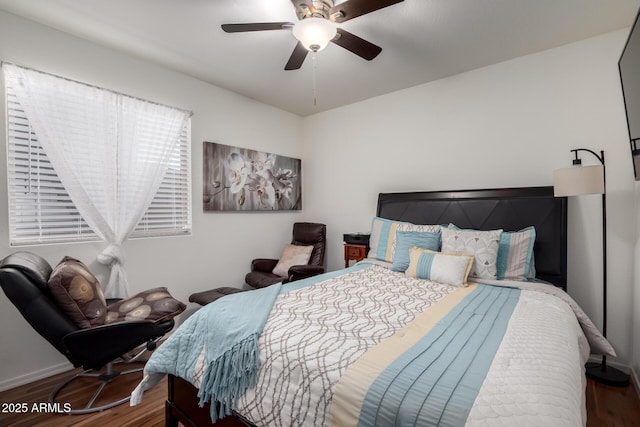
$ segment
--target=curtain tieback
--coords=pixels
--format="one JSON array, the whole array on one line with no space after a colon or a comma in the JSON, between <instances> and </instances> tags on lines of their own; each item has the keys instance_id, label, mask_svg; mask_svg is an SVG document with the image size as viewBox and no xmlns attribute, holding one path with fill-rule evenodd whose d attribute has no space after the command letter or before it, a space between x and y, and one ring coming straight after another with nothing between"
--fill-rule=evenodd
<instances>
[{"instance_id":1,"label":"curtain tieback","mask_svg":"<svg viewBox=\"0 0 640 427\"><path fill-rule=\"evenodd\" d=\"M112 243L107 246L97 257L97 261L104 265L110 265L117 264L124 265L124 258L122 253L120 244Z\"/></svg>"}]
</instances>

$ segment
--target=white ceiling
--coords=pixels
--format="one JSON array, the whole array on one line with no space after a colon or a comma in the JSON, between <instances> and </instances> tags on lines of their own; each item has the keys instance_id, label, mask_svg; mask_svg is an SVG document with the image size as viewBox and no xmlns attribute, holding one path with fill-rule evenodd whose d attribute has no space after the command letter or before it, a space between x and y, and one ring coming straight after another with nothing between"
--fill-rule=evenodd
<instances>
[{"instance_id":1,"label":"white ceiling","mask_svg":"<svg viewBox=\"0 0 640 427\"><path fill-rule=\"evenodd\" d=\"M302 68L296 71L283 71L296 42L289 30L228 34L219 29L222 23L297 21L291 0L0 0L0 9L16 14L80 37L144 58L254 99L303 116L536 52L629 26L633 23L640 0L409 0L343 23L341 27L383 48L382 53L370 63L332 43L315 56L315 77L312 56L308 56Z\"/></svg>"}]
</instances>

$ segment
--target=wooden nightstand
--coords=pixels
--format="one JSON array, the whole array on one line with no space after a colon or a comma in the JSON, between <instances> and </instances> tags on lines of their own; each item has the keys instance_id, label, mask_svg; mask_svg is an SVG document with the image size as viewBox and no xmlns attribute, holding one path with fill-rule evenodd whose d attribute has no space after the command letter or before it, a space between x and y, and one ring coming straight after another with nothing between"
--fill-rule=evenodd
<instances>
[{"instance_id":1,"label":"wooden nightstand","mask_svg":"<svg viewBox=\"0 0 640 427\"><path fill-rule=\"evenodd\" d=\"M354 244L344 243L344 250L345 268L349 267L349 263L351 260L360 261L365 258L366 258L368 250L369 249L367 245Z\"/></svg>"}]
</instances>

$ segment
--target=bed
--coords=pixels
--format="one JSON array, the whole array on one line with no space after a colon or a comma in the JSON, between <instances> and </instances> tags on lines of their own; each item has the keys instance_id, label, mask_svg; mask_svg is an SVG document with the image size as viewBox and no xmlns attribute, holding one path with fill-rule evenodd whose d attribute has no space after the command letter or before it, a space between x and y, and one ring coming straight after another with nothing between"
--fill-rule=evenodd
<instances>
[{"instance_id":1,"label":"bed","mask_svg":"<svg viewBox=\"0 0 640 427\"><path fill-rule=\"evenodd\" d=\"M472 286L451 285L447 269L442 283L432 280L439 264L461 266L460 257L411 248L403 260L405 270L393 271L401 257L391 260L373 256L347 269L288 284L289 288L264 290L254 308L248 292L221 299L219 307L204 307L212 313L191 323L190 330L159 347L150 360L158 359L136 390L131 402L139 402L142 391L168 372L167 425L217 426L270 425L578 425L586 424L584 363L590 352L613 355L613 349L565 292L567 281L567 198L554 198L552 187L380 194L372 228L406 223L439 225L443 246L471 230L489 234L498 229L513 233L534 228L531 261L520 280L470 279ZM190 342L211 328L217 333L231 322L219 314L230 309L232 318L246 314L234 312L233 304L241 304L242 312L259 312L265 304L269 307L258 333L249 334L252 347L239 358L224 360L209 370L205 348L221 341ZM399 253L408 236L430 236L430 232L399 226L393 245L372 244L372 252ZM249 365L260 359L255 370L237 377L228 376L231 367ZM466 270L483 268L478 254L468 262ZM215 402L217 398L228 403L211 408L209 403L199 407L201 398ZM193 345L203 347L199 354L188 356L182 350ZM431 272L431 280L422 280L419 271ZM241 348L236 341L223 348Z\"/></svg>"}]
</instances>

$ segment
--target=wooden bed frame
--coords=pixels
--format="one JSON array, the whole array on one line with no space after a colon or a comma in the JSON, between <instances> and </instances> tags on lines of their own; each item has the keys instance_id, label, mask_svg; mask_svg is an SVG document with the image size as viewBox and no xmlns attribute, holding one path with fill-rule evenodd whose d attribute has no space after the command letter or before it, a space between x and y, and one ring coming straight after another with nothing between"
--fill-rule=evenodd
<instances>
[{"instance_id":1,"label":"wooden bed frame","mask_svg":"<svg viewBox=\"0 0 640 427\"><path fill-rule=\"evenodd\" d=\"M567 199L562 197L556 198L553 194L553 187L530 187L501 189L400 193L380 193L378 200L377 215L384 218L411 222L417 224L444 224L453 223L462 228L486 230L502 228L506 231L516 231L532 225L536 227L536 239L534 250L536 277L551 283L566 290L567 277ZM168 398L166 402L166 426L177 427L179 422L186 426L214 426L218 427L253 426L250 422L237 415L227 417L213 424L210 419L210 404L205 405L202 409L198 405L197 389L188 382L175 376L169 375L168 382Z\"/></svg>"}]
</instances>

